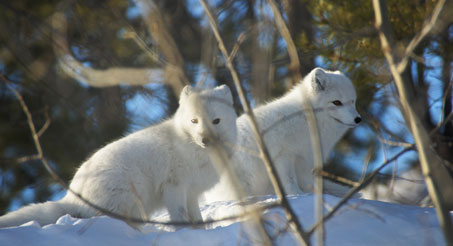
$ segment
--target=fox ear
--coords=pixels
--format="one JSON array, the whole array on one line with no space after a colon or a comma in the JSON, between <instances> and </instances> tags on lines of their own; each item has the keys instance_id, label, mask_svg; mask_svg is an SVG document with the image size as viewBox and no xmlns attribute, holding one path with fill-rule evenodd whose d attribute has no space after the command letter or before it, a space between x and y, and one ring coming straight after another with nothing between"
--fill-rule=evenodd
<instances>
[{"instance_id":1,"label":"fox ear","mask_svg":"<svg viewBox=\"0 0 453 246\"><path fill-rule=\"evenodd\" d=\"M220 85L222 86L218 86L215 88L214 89L216 93L215 94L227 100L232 106L233 104L233 99L231 91L227 85Z\"/></svg>"},{"instance_id":2,"label":"fox ear","mask_svg":"<svg viewBox=\"0 0 453 246\"><path fill-rule=\"evenodd\" d=\"M312 72L312 85L316 92L317 91L324 91L326 86L326 74L323 69L319 68L315 68Z\"/></svg>"},{"instance_id":3,"label":"fox ear","mask_svg":"<svg viewBox=\"0 0 453 246\"><path fill-rule=\"evenodd\" d=\"M193 90L192 86L188 85L186 85L182 90L180 96L180 101L181 101L188 96L193 92Z\"/></svg>"}]
</instances>

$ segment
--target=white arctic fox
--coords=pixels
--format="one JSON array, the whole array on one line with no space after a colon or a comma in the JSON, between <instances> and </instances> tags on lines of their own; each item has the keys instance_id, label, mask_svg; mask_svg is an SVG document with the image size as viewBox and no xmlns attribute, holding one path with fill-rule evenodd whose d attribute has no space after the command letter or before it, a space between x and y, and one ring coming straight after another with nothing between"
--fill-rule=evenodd
<instances>
[{"instance_id":1,"label":"white arctic fox","mask_svg":"<svg viewBox=\"0 0 453 246\"><path fill-rule=\"evenodd\" d=\"M98 151L79 168L70 184L70 188L92 203L117 214L139 219L149 215L161 208L167 208L172 221L193 221L202 219L199 208L198 199L200 194L214 185L220 178L210 163L209 154L210 148L224 142L234 143L236 136L236 114L232 106L233 102L231 92L227 86L220 86L213 89L198 91L186 85L181 94L180 105L174 117L157 125L144 129L107 145ZM15 226L33 220L42 225L53 223L61 216L67 214L77 217L89 217L98 215L97 211L87 205L68 191L62 200L30 205L0 217L0 227Z\"/></svg>"},{"instance_id":2,"label":"white arctic fox","mask_svg":"<svg viewBox=\"0 0 453 246\"><path fill-rule=\"evenodd\" d=\"M309 73L302 81L283 97L254 109L256 119L268 148L273 161L287 194L295 194L303 192L313 192L313 152L308 124L302 109L304 102L311 103L315 113L322 147L323 161L327 159L329 152L346 131L360 123L361 119L355 108L356 96L355 90L350 80L339 71L332 72L317 68ZM246 195L265 195L274 193L265 168L259 156L251 154L258 151L255 139L246 115L241 115L237 121L238 136L237 143L237 149L232 158L232 163ZM205 194L205 201L237 199L230 190L225 177L221 177L221 182ZM347 191L346 187L324 180L324 192L340 196Z\"/></svg>"}]
</instances>

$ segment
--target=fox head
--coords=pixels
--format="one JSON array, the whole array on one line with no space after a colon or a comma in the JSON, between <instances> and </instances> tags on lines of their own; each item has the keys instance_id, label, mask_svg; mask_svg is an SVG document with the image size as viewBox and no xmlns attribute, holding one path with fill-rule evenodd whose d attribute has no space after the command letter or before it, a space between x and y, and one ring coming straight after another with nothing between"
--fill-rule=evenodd
<instances>
[{"instance_id":1,"label":"fox head","mask_svg":"<svg viewBox=\"0 0 453 246\"><path fill-rule=\"evenodd\" d=\"M180 105L175 115L176 123L179 128L196 144L203 148L209 147L218 144L229 144L233 145L236 139L236 122L237 116L234 109L232 95L230 90L225 84L212 89L200 90L194 88L190 86L185 86L182 90L179 103Z\"/></svg>"},{"instance_id":2,"label":"fox head","mask_svg":"<svg viewBox=\"0 0 453 246\"><path fill-rule=\"evenodd\" d=\"M320 68L314 68L307 77L308 80L306 84L309 97L315 112L321 112L333 121L345 127L350 128L357 126L362 120L355 107L356 99L356 93L352 83L346 76L339 71L335 71L333 72L324 70Z\"/></svg>"}]
</instances>

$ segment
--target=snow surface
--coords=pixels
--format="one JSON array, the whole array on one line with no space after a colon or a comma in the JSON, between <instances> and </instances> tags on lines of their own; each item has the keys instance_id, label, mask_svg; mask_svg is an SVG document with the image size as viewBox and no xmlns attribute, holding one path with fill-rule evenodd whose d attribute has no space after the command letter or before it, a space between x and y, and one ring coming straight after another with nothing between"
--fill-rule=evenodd
<instances>
[{"instance_id":1,"label":"snow surface","mask_svg":"<svg viewBox=\"0 0 453 246\"><path fill-rule=\"evenodd\" d=\"M252 240L253 234L247 232L247 222L223 222L206 229L187 227L180 228L146 225L139 231L118 220L103 216L87 219L76 219L66 214L58 220L56 224L48 225L41 228L36 222L30 222L18 227L0 229L0 245L4 246L15 245L57 246L62 245L106 245L110 246L119 245L256 245L257 241ZM350 246L359 245L396 245L400 246L409 245L446 245L439 227L434 209L403 205L360 199L351 199L349 203L342 207L333 218L326 222L325 227L326 234L325 245L346 245ZM290 232L276 233L285 226L285 217L281 208L275 208L266 212L263 217L266 222L266 228L272 235L276 235L274 245L297 245ZM313 212L313 195L289 196L291 205L297 214L305 230L314 223ZM240 212L240 206L235 202L217 202L202 207L203 218L219 218ZM325 194L325 208L330 209L341 199ZM266 204L275 201L275 197L269 196L261 198L260 204ZM163 219L168 218L168 214L164 213L157 217Z\"/></svg>"}]
</instances>

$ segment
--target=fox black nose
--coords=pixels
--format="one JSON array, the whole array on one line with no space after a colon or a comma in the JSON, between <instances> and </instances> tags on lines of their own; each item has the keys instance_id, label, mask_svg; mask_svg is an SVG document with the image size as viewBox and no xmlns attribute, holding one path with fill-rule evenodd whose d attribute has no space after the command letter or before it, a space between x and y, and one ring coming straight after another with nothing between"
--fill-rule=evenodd
<instances>
[{"instance_id":1,"label":"fox black nose","mask_svg":"<svg viewBox=\"0 0 453 246\"><path fill-rule=\"evenodd\" d=\"M358 124L363 120L359 117L356 117L354 120L355 123Z\"/></svg>"},{"instance_id":2,"label":"fox black nose","mask_svg":"<svg viewBox=\"0 0 453 246\"><path fill-rule=\"evenodd\" d=\"M202 138L202 143L206 145L209 143L209 138L205 137Z\"/></svg>"}]
</instances>

